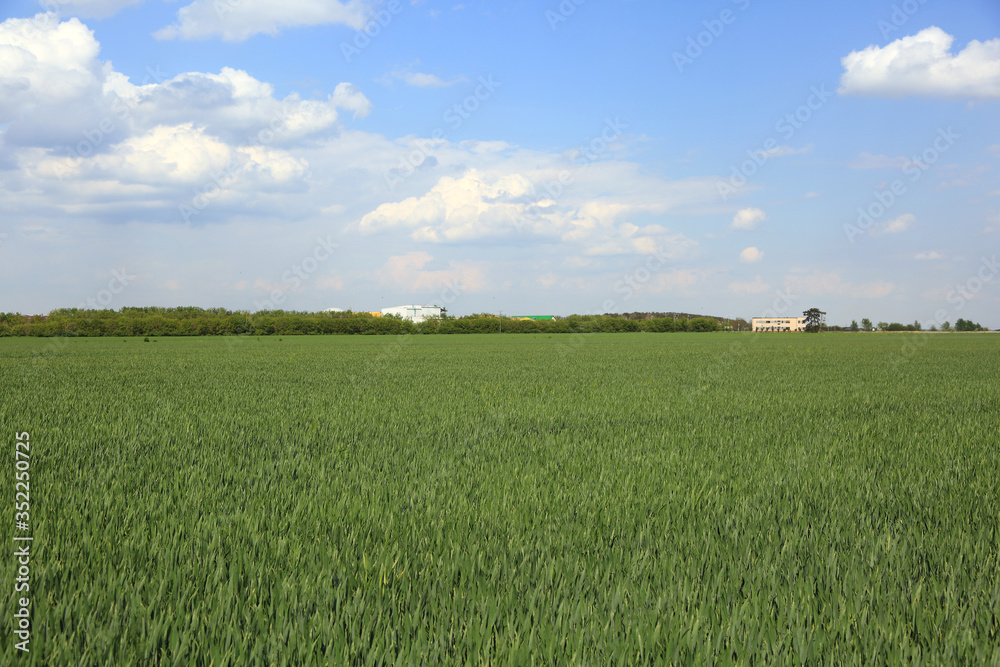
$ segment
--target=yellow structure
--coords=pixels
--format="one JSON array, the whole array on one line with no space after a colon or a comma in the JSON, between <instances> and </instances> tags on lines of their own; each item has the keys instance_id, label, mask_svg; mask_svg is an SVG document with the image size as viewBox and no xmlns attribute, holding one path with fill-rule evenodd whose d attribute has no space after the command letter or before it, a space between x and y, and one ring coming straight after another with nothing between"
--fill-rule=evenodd
<instances>
[{"instance_id":1,"label":"yellow structure","mask_svg":"<svg viewBox=\"0 0 1000 667\"><path fill-rule=\"evenodd\" d=\"M803 332L806 328L806 317L754 317L752 320L752 330L755 332L759 331L766 332Z\"/></svg>"}]
</instances>

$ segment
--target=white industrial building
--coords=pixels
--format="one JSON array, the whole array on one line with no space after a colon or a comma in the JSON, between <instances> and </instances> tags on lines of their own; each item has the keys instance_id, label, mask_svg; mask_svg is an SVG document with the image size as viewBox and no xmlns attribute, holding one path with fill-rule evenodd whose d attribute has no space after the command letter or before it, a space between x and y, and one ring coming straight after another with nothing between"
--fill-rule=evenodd
<instances>
[{"instance_id":1,"label":"white industrial building","mask_svg":"<svg viewBox=\"0 0 1000 667\"><path fill-rule=\"evenodd\" d=\"M806 329L807 317L754 317L752 320L752 330L756 332L761 331L802 332Z\"/></svg>"},{"instance_id":2,"label":"white industrial building","mask_svg":"<svg viewBox=\"0 0 1000 667\"><path fill-rule=\"evenodd\" d=\"M425 305L407 305L387 308L383 308L381 312L383 316L390 315L398 316L412 321L415 323L420 323L432 317L441 317L444 311L441 307Z\"/></svg>"}]
</instances>

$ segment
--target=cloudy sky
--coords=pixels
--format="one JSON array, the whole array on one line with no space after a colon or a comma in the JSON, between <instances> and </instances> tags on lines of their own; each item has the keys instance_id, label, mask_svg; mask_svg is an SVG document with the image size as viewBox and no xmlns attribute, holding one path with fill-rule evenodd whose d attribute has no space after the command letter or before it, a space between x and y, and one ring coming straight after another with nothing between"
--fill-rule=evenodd
<instances>
[{"instance_id":1,"label":"cloudy sky","mask_svg":"<svg viewBox=\"0 0 1000 667\"><path fill-rule=\"evenodd\" d=\"M264 308L373 310L405 303L438 303L457 315L486 311L537 314L675 310L750 318L769 309L795 314L816 305L836 324L859 319L930 323L964 317L1000 329L1000 6L993 0L847 0L835 4L744 0L680 3L645 0L456 1L414 0L15 0L0 3L0 311L35 313L74 306L192 305L256 311Z\"/></svg>"}]
</instances>

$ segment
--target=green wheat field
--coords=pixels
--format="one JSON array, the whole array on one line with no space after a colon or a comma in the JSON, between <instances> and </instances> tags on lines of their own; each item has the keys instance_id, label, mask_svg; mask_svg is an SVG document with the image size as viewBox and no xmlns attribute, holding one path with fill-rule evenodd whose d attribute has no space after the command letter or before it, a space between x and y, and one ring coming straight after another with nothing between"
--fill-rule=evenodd
<instances>
[{"instance_id":1,"label":"green wheat field","mask_svg":"<svg viewBox=\"0 0 1000 667\"><path fill-rule=\"evenodd\" d=\"M31 653L14 650L16 558L0 558L6 590L0 663L35 665L460 665L809 664L1000 664L1000 338L990 334L597 334L591 335L246 337L123 339L0 339L0 425L8 452L9 535L13 535L14 434L27 430L31 444Z\"/></svg>"}]
</instances>

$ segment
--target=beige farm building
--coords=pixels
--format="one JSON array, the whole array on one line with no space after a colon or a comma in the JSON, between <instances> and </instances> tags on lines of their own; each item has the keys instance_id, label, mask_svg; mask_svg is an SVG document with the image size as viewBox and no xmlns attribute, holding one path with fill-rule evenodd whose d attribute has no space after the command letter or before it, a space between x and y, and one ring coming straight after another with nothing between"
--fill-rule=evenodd
<instances>
[{"instance_id":1,"label":"beige farm building","mask_svg":"<svg viewBox=\"0 0 1000 667\"><path fill-rule=\"evenodd\" d=\"M752 320L752 330L766 332L800 332L805 331L807 318L803 317L754 317Z\"/></svg>"}]
</instances>

